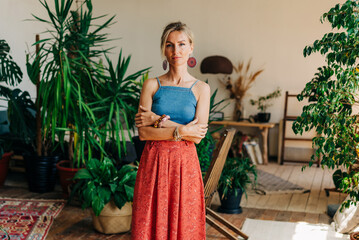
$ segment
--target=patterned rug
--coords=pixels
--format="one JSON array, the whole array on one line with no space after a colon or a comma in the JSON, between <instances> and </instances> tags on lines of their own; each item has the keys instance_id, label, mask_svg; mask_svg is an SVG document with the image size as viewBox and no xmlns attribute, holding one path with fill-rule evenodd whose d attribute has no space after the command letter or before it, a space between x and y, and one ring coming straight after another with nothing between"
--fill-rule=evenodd
<instances>
[{"instance_id":1,"label":"patterned rug","mask_svg":"<svg viewBox=\"0 0 359 240\"><path fill-rule=\"evenodd\" d=\"M270 194L291 193L306 193L311 191L293 183L285 180L281 178L267 172L257 169L257 176L258 184L255 190L249 191L250 194L259 194L263 195Z\"/></svg>"},{"instance_id":2,"label":"patterned rug","mask_svg":"<svg viewBox=\"0 0 359 240\"><path fill-rule=\"evenodd\" d=\"M9 239L3 231L0 231L0 239L22 240L29 239L44 240L47 235L54 218L61 212L65 204L65 200L46 200L22 199L0 198L0 230L3 228L8 235Z\"/></svg>"}]
</instances>

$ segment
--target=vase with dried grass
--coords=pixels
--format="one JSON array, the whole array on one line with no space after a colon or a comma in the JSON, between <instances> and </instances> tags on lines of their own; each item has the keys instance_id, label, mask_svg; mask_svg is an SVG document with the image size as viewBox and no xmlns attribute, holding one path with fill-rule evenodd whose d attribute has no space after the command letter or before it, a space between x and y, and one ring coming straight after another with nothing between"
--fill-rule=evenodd
<instances>
[{"instance_id":1,"label":"vase with dried grass","mask_svg":"<svg viewBox=\"0 0 359 240\"><path fill-rule=\"evenodd\" d=\"M251 58L246 65L243 61L239 62L238 67L233 66L233 68L238 75L238 77L234 80L230 77L227 78L221 81L230 92L230 98L235 100L235 105L233 115L233 120L238 121L242 120L243 105L242 104L243 99L249 89L250 89L257 78L265 69L259 69L255 71L250 71L251 65Z\"/></svg>"}]
</instances>

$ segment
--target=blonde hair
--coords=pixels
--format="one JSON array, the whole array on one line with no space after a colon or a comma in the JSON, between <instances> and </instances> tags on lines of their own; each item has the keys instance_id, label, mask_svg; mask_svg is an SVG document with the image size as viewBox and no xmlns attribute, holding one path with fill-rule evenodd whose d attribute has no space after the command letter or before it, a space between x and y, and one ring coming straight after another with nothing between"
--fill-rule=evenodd
<instances>
[{"instance_id":1,"label":"blonde hair","mask_svg":"<svg viewBox=\"0 0 359 240\"><path fill-rule=\"evenodd\" d=\"M163 58L164 56L166 42L170 33L174 31L179 31L184 32L187 36L191 45L193 44L194 37L192 32L187 25L179 21L178 22L174 22L169 24L165 27L161 37L161 54Z\"/></svg>"}]
</instances>

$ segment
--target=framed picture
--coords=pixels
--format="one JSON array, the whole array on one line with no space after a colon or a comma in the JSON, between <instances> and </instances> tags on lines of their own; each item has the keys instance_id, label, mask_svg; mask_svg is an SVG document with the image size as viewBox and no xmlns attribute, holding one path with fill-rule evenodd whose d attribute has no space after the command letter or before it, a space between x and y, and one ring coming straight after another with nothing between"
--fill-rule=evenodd
<instances>
[{"instance_id":1,"label":"framed picture","mask_svg":"<svg viewBox=\"0 0 359 240\"><path fill-rule=\"evenodd\" d=\"M243 143L243 144L248 155L250 159L254 165L261 164L263 164L262 154L259 146L257 142L255 141L247 141Z\"/></svg>"},{"instance_id":2,"label":"framed picture","mask_svg":"<svg viewBox=\"0 0 359 240\"><path fill-rule=\"evenodd\" d=\"M212 121L222 121L224 118L224 113L222 112L212 112L214 113L210 114L209 120Z\"/></svg>"}]
</instances>

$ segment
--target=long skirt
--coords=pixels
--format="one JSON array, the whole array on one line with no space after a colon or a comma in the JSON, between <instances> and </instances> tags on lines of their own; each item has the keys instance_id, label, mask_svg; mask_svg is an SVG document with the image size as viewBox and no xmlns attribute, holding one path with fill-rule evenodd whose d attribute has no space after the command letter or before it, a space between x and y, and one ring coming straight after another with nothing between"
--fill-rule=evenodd
<instances>
[{"instance_id":1,"label":"long skirt","mask_svg":"<svg viewBox=\"0 0 359 240\"><path fill-rule=\"evenodd\" d=\"M133 207L131 239L134 240L196 240L202 240L206 238L205 227L205 209L203 183L196 148L193 142L185 141L147 141L140 162L135 185Z\"/></svg>"}]
</instances>

